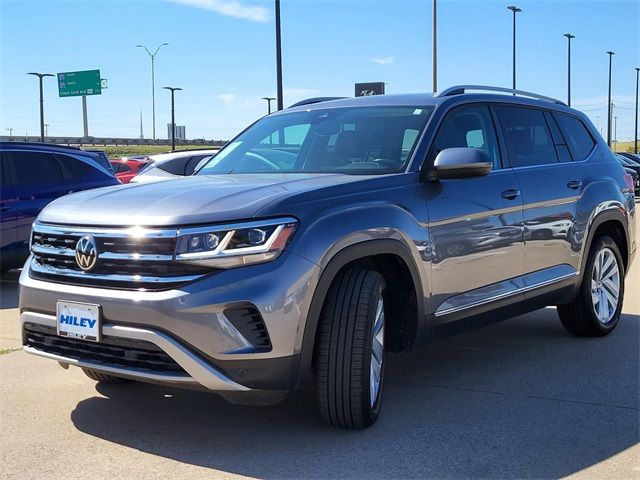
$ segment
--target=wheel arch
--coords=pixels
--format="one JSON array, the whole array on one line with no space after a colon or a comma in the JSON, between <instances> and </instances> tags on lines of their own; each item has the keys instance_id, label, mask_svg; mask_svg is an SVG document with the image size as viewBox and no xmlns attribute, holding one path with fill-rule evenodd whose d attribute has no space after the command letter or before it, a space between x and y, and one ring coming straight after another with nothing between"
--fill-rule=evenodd
<instances>
[{"instance_id":1,"label":"wheel arch","mask_svg":"<svg viewBox=\"0 0 640 480\"><path fill-rule=\"evenodd\" d=\"M392 239L380 239L361 242L345 247L334 255L323 270L313 295L305 324L302 340L300 360L296 385L305 384L312 371L314 354L320 314L329 289L337 275L345 268L352 266L365 266L381 273L392 293L386 297L392 301L392 313L387 323L394 326L391 344L398 350L410 351L420 336L428 327L425 323L423 292L422 283L418 268L409 250L401 241ZM406 292L410 282L411 288Z\"/></svg>"},{"instance_id":2,"label":"wheel arch","mask_svg":"<svg viewBox=\"0 0 640 480\"><path fill-rule=\"evenodd\" d=\"M599 213L593 219L588 229L588 235L584 247L580 265L582 274L584 273L593 241L600 235L606 234L612 237L618 246L624 263L625 276L631 259L630 254L629 234L625 215L618 209L610 209Z\"/></svg>"}]
</instances>

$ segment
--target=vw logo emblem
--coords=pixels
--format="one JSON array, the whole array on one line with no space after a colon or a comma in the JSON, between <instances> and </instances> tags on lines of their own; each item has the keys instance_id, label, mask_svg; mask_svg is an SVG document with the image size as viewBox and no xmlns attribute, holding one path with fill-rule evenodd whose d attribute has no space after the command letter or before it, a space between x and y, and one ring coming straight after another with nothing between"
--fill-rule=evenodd
<instances>
[{"instance_id":1,"label":"vw logo emblem","mask_svg":"<svg viewBox=\"0 0 640 480\"><path fill-rule=\"evenodd\" d=\"M77 264L82 270L87 271L91 270L95 266L98 257L96 241L92 236L84 236L78 240L75 250L75 259Z\"/></svg>"}]
</instances>

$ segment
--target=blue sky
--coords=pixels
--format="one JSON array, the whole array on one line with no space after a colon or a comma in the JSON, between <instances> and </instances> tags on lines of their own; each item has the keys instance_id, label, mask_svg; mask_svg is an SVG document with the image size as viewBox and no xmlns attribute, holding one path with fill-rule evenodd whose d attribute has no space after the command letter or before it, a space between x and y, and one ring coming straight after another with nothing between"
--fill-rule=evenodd
<instances>
[{"instance_id":1,"label":"blue sky","mask_svg":"<svg viewBox=\"0 0 640 480\"><path fill-rule=\"evenodd\" d=\"M263 96L275 96L275 73L273 0L109 0L60 1L0 0L0 133L39 134L37 79L24 74L30 71L54 73L99 68L110 85L101 96L88 97L89 133L95 136L139 137L139 116L142 109L145 137L151 137L151 100L150 61L145 51L134 47L142 43L152 49L164 42L171 44L160 51L156 61L156 136L166 137L170 113L169 93L159 87L170 85L184 88L176 94L176 124L186 125L188 138L228 139L267 111ZM355 81L386 81L388 93L431 91L431 0L282 0L282 21L285 106L308 96L352 96ZM524 11L518 15L518 88L566 99L566 31L576 35L572 45L572 103L601 127L606 126L607 50L614 50L613 89L619 141L633 138L635 94L635 67L640 66L640 4L637 0L583 1L512 0ZM506 9L510 1L477 1L438 0L439 88L466 83L507 86L511 85L511 12ZM82 135L81 98L58 98L56 79L47 79L45 85L45 112L50 136Z\"/></svg>"}]
</instances>

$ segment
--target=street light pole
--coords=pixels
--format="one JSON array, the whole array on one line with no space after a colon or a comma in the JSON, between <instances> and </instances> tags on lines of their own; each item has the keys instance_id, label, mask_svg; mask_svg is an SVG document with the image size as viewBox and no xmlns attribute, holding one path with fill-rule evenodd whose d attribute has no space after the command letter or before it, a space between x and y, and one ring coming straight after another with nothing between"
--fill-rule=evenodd
<instances>
[{"instance_id":1,"label":"street light pole","mask_svg":"<svg viewBox=\"0 0 640 480\"><path fill-rule=\"evenodd\" d=\"M515 6L509 6L506 8L513 12L513 38L512 61L513 66L512 77L512 87L515 91L516 87L516 14L523 11L521 9Z\"/></svg>"},{"instance_id":2,"label":"street light pole","mask_svg":"<svg viewBox=\"0 0 640 480\"><path fill-rule=\"evenodd\" d=\"M608 51L607 53L609 56L608 84L608 104L607 127L607 143L610 148L611 146L611 137L612 109L611 100L612 78L612 58L615 53L612 51Z\"/></svg>"},{"instance_id":3,"label":"street light pole","mask_svg":"<svg viewBox=\"0 0 640 480\"><path fill-rule=\"evenodd\" d=\"M271 112L271 101L275 100L277 98L271 97L262 97L263 100L267 101L268 105L268 114L272 113Z\"/></svg>"},{"instance_id":4,"label":"street light pole","mask_svg":"<svg viewBox=\"0 0 640 480\"><path fill-rule=\"evenodd\" d=\"M276 58L277 80L277 110L283 110L283 90L282 67L281 38L280 4L280 0L275 0L275 17L276 39Z\"/></svg>"},{"instance_id":5,"label":"street light pole","mask_svg":"<svg viewBox=\"0 0 640 480\"><path fill-rule=\"evenodd\" d=\"M156 140L155 121L155 79L154 64L155 58L159 51L161 47L169 45L168 43L164 43L159 45L153 54L143 45L136 45L137 48L143 48L148 54L151 60L151 69L152 91L152 131L153 139Z\"/></svg>"},{"instance_id":6,"label":"street light pole","mask_svg":"<svg viewBox=\"0 0 640 480\"><path fill-rule=\"evenodd\" d=\"M567 77L567 86L568 90L567 94L568 104L569 108L571 105L571 39L575 38L575 36L569 33L563 34L568 40L568 54Z\"/></svg>"},{"instance_id":7,"label":"street light pole","mask_svg":"<svg viewBox=\"0 0 640 480\"><path fill-rule=\"evenodd\" d=\"M638 119L639 97L639 80L640 68L636 67L636 92L635 115L635 122L634 145L634 151L637 155L638 153Z\"/></svg>"},{"instance_id":8,"label":"street light pole","mask_svg":"<svg viewBox=\"0 0 640 480\"><path fill-rule=\"evenodd\" d=\"M436 4L437 0L433 0L432 7L432 88L434 95L437 91L437 9Z\"/></svg>"},{"instance_id":9,"label":"street light pole","mask_svg":"<svg viewBox=\"0 0 640 480\"><path fill-rule=\"evenodd\" d=\"M52 74L33 72L30 72L26 74L35 76L39 78L39 87L40 109L40 120L41 142L44 143L45 139L44 116L44 111L43 88L43 77L54 77L54 75Z\"/></svg>"},{"instance_id":10,"label":"street light pole","mask_svg":"<svg viewBox=\"0 0 640 480\"><path fill-rule=\"evenodd\" d=\"M164 87L162 88L171 91L171 133L172 151L175 150L175 116L174 99L174 95L175 91L181 91L183 88L175 87Z\"/></svg>"}]
</instances>

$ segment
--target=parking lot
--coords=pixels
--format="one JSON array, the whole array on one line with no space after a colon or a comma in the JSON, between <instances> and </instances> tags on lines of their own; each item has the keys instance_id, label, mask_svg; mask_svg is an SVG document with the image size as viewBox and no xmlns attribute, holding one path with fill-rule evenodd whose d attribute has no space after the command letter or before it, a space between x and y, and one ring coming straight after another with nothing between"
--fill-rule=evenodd
<instances>
[{"instance_id":1,"label":"parking lot","mask_svg":"<svg viewBox=\"0 0 640 480\"><path fill-rule=\"evenodd\" d=\"M373 428L363 431L341 431L322 425L316 416L312 389L291 394L282 404L268 407L235 407L212 394L133 383L121 386L98 386L75 368L64 371L57 364L16 351L0 356L2 477L11 478L69 478L231 478L236 476L279 478L551 478L574 475L578 478L640 478L639 414L640 298L640 266L637 259L627 279L627 293L622 322L612 335L599 339L575 338L566 333L550 308L441 341L415 353L389 357L383 416ZM13 272L1 283L0 335L3 349L20 347L17 306L17 273Z\"/></svg>"}]
</instances>

